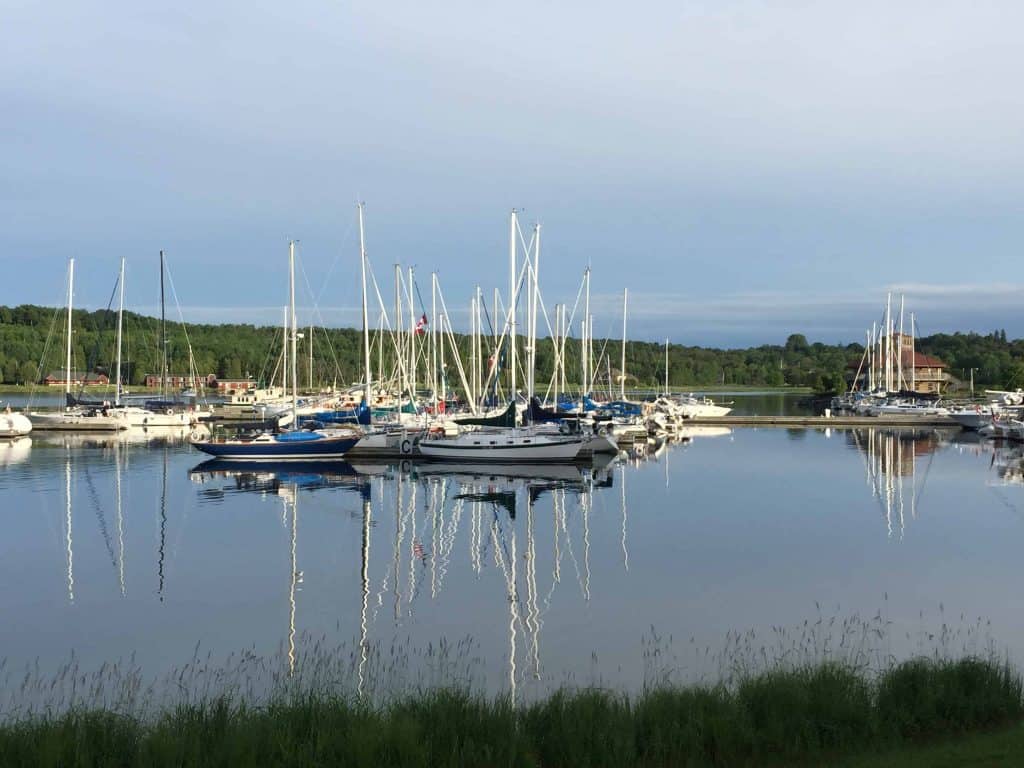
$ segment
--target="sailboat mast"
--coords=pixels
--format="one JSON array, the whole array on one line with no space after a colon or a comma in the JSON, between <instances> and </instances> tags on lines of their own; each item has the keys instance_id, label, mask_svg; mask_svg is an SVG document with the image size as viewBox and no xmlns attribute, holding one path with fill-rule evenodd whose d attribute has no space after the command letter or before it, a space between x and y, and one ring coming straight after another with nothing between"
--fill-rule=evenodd
<instances>
[{"instance_id":1,"label":"sailboat mast","mask_svg":"<svg viewBox=\"0 0 1024 768\"><path fill-rule=\"evenodd\" d=\"M288 386L289 377L288 373L289 365L289 346L288 335L289 321L288 306L282 307L282 342L283 346L282 361L282 396L286 396L288 392Z\"/></svg>"},{"instance_id":2,"label":"sailboat mast","mask_svg":"<svg viewBox=\"0 0 1024 768\"><path fill-rule=\"evenodd\" d=\"M367 408L372 408L371 356L370 347L370 332L368 322L367 293L366 259L363 216L363 203L357 204L359 232L362 294L362 316L364 351L365 401Z\"/></svg>"},{"instance_id":3,"label":"sailboat mast","mask_svg":"<svg viewBox=\"0 0 1024 768\"><path fill-rule=\"evenodd\" d=\"M555 325L553 335L554 359L553 394L553 401L556 414L558 407L559 384L560 368L561 364L560 355L560 343L559 339L561 330L561 304L555 304Z\"/></svg>"},{"instance_id":4,"label":"sailboat mast","mask_svg":"<svg viewBox=\"0 0 1024 768\"><path fill-rule=\"evenodd\" d=\"M516 324L517 284L516 276L517 248L516 243L517 215L514 208L510 216L509 267L509 304L508 311L509 319L510 361L510 378L511 396L514 402L516 396L517 382L517 361Z\"/></svg>"},{"instance_id":5,"label":"sailboat mast","mask_svg":"<svg viewBox=\"0 0 1024 768\"><path fill-rule=\"evenodd\" d=\"M910 316L911 348L911 360L910 364L911 368L911 388L916 394L916 346L915 323L915 317L913 311Z\"/></svg>"},{"instance_id":6,"label":"sailboat mast","mask_svg":"<svg viewBox=\"0 0 1024 768\"><path fill-rule=\"evenodd\" d=\"M74 258L69 259L68 276L67 313L67 331L65 385L65 405L68 406L68 398L70 391L72 372L71 368L72 362L72 328L74 265Z\"/></svg>"},{"instance_id":7,"label":"sailboat mast","mask_svg":"<svg viewBox=\"0 0 1024 768\"><path fill-rule=\"evenodd\" d=\"M409 396L413 403L413 408L416 408L416 302L413 301L413 282L415 279L414 267L409 267L409 284L406 292L409 299Z\"/></svg>"},{"instance_id":8,"label":"sailboat mast","mask_svg":"<svg viewBox=\"0 0 1024 768\"><path fill-rule=\"evenodd\" d=\"M584 362L583 369L583 373L584 379L583 383L584 395L589 393L591 387L592 369L593 365L590 355L591 350L590 339L592 335L590 305L590 267L588 266L585 272L585 292L584 327L583 348L584 346L583 357Z\"/></svg>"},{"instance_id":9,"label":"sailboat mast","mask_svg":"<svg viewBox=\"0 0 1024 768\"><path fill-rule=\"evenodd\" d=\"M628 289L624 287L623 304L623 320L622 343L621 357L620 380L620 399L625 400L625 376L626 354L626 327L627 315Z\"/></svg>"},{"instance_id":10,"label":"sailboat mast","mask_svg":"<svg viewBox=\"0 0 1024 768\"><path fill-rule=\"evenodd\" d=\"M161 387L160 391L161 399L166 398L168 367L165 307L164 266L164 251L160 249L160 283L161 305Z\"/></svg>"},{"instance_id":11,"label":"sailboat mast","mask_svg":"<svg viewBox=\"0 0 1024 768\"><path fill-rule=\"evenodd\" d=\"M536 383L535 375L537 334L537 313L539 301L539 259L541 226L538 222L535 226L534 237L534 249L533 272L530 313L530 328L531 332L530 341L529 370L529 394L531 398L535 395Z\"/></svg>"},{"instance_id":12,"label":"sailboat mast","mask_svg":"<svg viewBox=\"0 0 1024 768\"><path fill-rule=\"evenodd\" d=\"M291 344L291 361L292 411L292 429L298 428L297 418L297 347L298 331L295 301L295 276L294 253L295 240L289 242L289 277Z\"/></svg>"},{"instance_id":13,"label":"sailboat mast","mask_svg":"<svg viewBox=\"0 0 1024 768\"><path fill-rule=\"evenodd\" d=\"M666 397L669 393L669 340L670 339L666 338L665 345L665 391Z\"/></svg>"},{"instance_id":14,"label":"sailboat mast","mask_svg":"<svg viewBox=\"0 0 1024 768\"><path fill-rule=\"evenodd\" d=\"M899 339L897 346L898 384L897 389L902 390L905 384L903 368L904 318L904 295L901 293L900 302Z\"/></svg>"},{"instance_id":15,"label":"sailboat mast","mask_svg":"<svg viewBox=\"0 0 1024 768\"><path fill-rule=\"evenodd\" d=\"M437 373L438 369L438 330L437 323L438 319L436 297L437 299L437 276L435 271L431 276L431 355L431 387L433 402L433 411L435 415L438 413L438 377Z\"/></svg>"},{"instance_id":16,"label":"sailboat mast","mask_svg":"<svg viewBox=\"0 0 1024 768\"><path fill-rule=\"evenodd\" d=\"M124 296L125 264L125 258L121 259L119 282L119 305L117 329L117 348L115 372L115 405L120 405L121 370L122 364L122 343Z\"/></svg>"}]
</instances>

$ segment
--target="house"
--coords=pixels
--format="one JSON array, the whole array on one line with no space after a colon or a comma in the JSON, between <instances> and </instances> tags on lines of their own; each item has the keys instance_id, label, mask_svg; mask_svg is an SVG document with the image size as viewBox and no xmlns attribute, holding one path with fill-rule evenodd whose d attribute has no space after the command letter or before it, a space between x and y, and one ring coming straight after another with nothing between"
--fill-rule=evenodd
<instances>
[{"instance_id":1,"label":"house","mask_svg":"<svg viewBox=\"0 0 1024 768\"><path fill-rule=\"evenodd\" d=\"M64 386L70 383L75 385L98 386L103 386L109 384L109 378L105 373L72 371L69 378L66 370L62 370L52 371L44 378L42 383L47 386Z\"/></svg>"},{"instance_id":2,"label":"house","mask_svg":"<svg viewBox=\"0 0 1024 768\"><path fill-rule=\"evenodd\" d=\"M211 386L211 382L216 380L214 374L210 374L206 376L185 374L178 373L166 375L166 388L179 390L190 389L199 390ZM145 375L145 386L148 388L159 388L161 385L161 374L150 373Z\"/></svg>"},{"instance_id":3,"label":"house","mask_svg":"<svg viewBox=\"0 0 1024 768\"><path fill-rule=\"evenodd\" d=\"M219 379L215 376L211 375L207 384L208 387L215 389L220 393L225 394L231 394L256 389L258 384L256 380L251 378L241 379Z\"/></svg>"}]
</instances>

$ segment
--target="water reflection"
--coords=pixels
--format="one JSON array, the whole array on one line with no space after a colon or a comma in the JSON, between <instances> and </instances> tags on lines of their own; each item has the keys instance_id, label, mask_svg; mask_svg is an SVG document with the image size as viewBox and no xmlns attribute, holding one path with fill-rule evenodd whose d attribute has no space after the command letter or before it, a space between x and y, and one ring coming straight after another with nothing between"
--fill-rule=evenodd
<instances>
[{"instance_id":1,"label":"water reflection","mask_svg":"<svg viewBox=\"0 0 1024 768\"><path fill-rule=\"evenodd\" d=\"M310 672L307 649L321 640L345 643L353 691L371 698L383 686L381 668L395 666L388 649L421 649L442 639L472 638L490 690L504 690L520 701L586 674L589 653L601 654L601 681L634 684L646 673L636 662L638 639L649 625L715 648L724 630L802 620L815 599L832 596L846 611L877 609L883 590L903 590L902 618L917 616L925 599L975 598L976 582L1010 584L1009 528L977 526L979 510L998 522L1000 496L1016 501L1015 491L987 485L1024 485L1024 448L935 430L875 429L807 431L804 439L792 442L784 430L698 429L675 440L647 440L608 465L434 465L414 463L250 463L203 461L174 435L67 435L0 444L6 542L0 540L0 580L8 573L0 613L24 616L18 630L0 628L0 642L11 659L59 660L72 647L101 661L140 651L148 668L177 663L200 640L215 656L250 645L290 674ZM984 560L988 570L953 566L938 574L921 566L933 557L950 558L951 541ZM930 524L918 523L912 546L892 547L920 517L924 501ZM979 615L1001 618L1002 592L978 608ZM417 671L436 663L421 656L411 660ZM1006 569L988 577L992 562Z\"/></svg>"},{"instance_id":2,"label":"water reflection","mask_svg":"<svg viewBox=\"0 0 1024 768\"><path fill-rule=\"evenodd\" d=\"M887 537L903 539L909 519L916 521L919 501L927 482L935 453L941 448L949 445L956 430L900 428L866 428L845 431L847 443L860 453L864 461L866 481L884 516ZM918 473L918 462L927 457L924 468Z\"/></svg>"},{"instance_id":3,"label":"water reflection","mask_svg":"<svg viewBox=\"0 0 1024 768\"><path fill-rule=\"evenodd\" d=\"M555 591L561 580L564 555L571 561L583 600L591 599L590 524L593 493L614 487L614 474L622 476L623 466L608 460L586 465L506 465L382 463L245 463L210 460L195 466L189 473L204 503L221 503L231 494L248 493L282 498L289 519L291 570L287 659L289 672L295 672L296 596L304 577L298 565L298 509L301 496L333 489L353 490L362 497L357 692L363 696L372 630L388 595L395 628L412 617L423 600L437 601L443 590L455 557L460 528L467 525L465 562L479 578L488 561L492 561L503 583L502 598L508 605L507 684L514 700L524 675L541 680L541 631ZM551 573L546 578L538 573L537 539L539 524L536 506L541 499L550 500L552 511L553 556ZM386 568L374 568L370 558L374 517L384 518L394 515L394 531ZM628 569L626 495L620 496L623 567ZM579 512L581 530L574 530L569 521L574 510Z\"/></svg>"}]
</instances>

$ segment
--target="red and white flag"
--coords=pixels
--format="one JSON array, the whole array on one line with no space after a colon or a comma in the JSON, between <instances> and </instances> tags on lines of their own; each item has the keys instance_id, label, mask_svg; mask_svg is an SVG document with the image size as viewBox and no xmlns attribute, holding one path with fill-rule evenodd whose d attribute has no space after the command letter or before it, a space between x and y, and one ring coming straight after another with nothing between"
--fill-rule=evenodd
<instances>
[{"instance_id":1,"label":"red and white flag","mask_svg":"<svg viewBox=\"0 0 1024 768\"><path fill-rule=\"evenodd\" d=\"M416 334L425 334L428 324L427 316L423 314L416 324L415 331Z\"/></svg>"}]
</instances>

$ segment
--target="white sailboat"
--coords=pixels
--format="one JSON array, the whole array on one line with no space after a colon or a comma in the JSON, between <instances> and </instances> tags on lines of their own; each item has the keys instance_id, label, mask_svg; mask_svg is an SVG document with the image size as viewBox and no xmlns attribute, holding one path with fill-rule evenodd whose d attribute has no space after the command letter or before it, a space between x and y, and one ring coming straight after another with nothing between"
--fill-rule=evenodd
<instances>
[{"instance_id":1,"label":"white sailboat","mask_svg":"<svg viewBox=\"0 0 1024 768\"><path fill-rule=\"evenodd\" d=\"M32 412L27 415L32 427L37 430L116 431L127 428L127 424L110 414L107 406L65 406L64 410L49 412ZM71 389L72 369L72 318L74 258L69 259L68 277L66 344L66 365L63 375L65 386L65 402L68 402Z\"/></svg>"}]
</instances>

